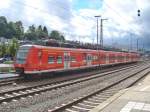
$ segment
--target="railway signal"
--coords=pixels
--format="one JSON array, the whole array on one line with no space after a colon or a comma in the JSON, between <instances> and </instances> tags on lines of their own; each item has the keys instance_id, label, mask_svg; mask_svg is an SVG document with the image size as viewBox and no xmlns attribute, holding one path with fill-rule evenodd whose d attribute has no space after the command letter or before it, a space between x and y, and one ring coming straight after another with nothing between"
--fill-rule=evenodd
<instances>
[{"instance_id":1,"label":"railway signal","mask_svg":"<svg viewBox=\"0 0 150 112\"><path fill-rule=\"evenodd\" d=\"M140 15L140 10L137 10L138 14L139 17Z\"/></svg>"}]
</instances>

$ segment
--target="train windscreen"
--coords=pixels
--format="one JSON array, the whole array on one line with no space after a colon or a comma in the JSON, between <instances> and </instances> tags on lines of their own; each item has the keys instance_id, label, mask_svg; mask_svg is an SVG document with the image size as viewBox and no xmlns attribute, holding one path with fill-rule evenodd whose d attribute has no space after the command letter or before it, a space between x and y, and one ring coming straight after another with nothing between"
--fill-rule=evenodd
<instances>
[{"instance_id":1,"label":"train windscreen","mask_svg":"<svg viewBox=\"0 0 150 112\"><path fill-rule=\"evenodd\" d=\"M24 64L27 57L28 52L31 47L32 46L21 46L18 51L16 57L16 63L20 64Z\"/></svg>"}]
</instances>

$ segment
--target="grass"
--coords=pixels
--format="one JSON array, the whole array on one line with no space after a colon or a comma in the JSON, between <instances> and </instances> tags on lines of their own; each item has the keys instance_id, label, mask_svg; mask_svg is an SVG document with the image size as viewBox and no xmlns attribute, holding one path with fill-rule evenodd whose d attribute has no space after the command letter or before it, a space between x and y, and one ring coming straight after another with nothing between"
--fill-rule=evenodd
<instances>
[{"instance_id":1,"label":"grass","mask_svg":"<svg viewBox=\"0 0 150 112\"><path fill-rule=\"evenodd\" d=\"M10 73L15 72L14 68L12 67L3 67L1 68L0 69L0 73Z\"/></svg>"},{"instance_id":2,"label":"grass","mask_svg":"<svg viewBox=\"0 0 150 112\"><path fill-rule=\"evenodd\" d=\"M13 61L6 61L2 64L13 64Z\"/></svg>"},{"instance_id":3,"label":"grass","mask_svg":"<svg viewBox=\"0 0 150 112\"><path fill-rule=\"evenodd\" d=\"M6 67L0 67L0 73L8 73L15 72L14 67L8 67L10 66ZM11 65L13 64L13 61L6 61L2 64L6 64Z\"/></svg>"}]
</instances>

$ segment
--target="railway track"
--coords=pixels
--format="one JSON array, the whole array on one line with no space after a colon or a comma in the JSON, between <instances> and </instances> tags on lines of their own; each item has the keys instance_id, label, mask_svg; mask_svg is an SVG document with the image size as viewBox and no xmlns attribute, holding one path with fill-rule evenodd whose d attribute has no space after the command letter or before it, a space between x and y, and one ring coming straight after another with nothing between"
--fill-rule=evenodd
<instances>
[{"instance_id":1,"label":"railway track","mask_svg":"<svg viewBox=\"0 0 150 112\"><path fill-rule=\"evenodd\" d=\"M141 70L139 70L135 73L133 73L127 76L115 81L104 87L94 91L92 93L88 93L84 95L74 99L73 100L68 102L69 103L65 103L60 106L56 106L55 108L47 110L49 111L47 112L87 112L89 111L107 99L113 95L120 90L131 86L137 82L145 76L150 72L149 67L150 69L150 66L146 67Z\"/></svg>"},{"instance_id":2,"label":"railway track","mask_svg":"<svg viewBox=\"0 0 150 112\"><path fill-rule=\"evenodd\" d=\"M35 82L39 82L39 80L38 79L33 81L34 80L24 80L23 77L15 76L16 77L12 77L1 79L0 80L0 87L6 86L14 84L18 83L16 84L27 84L31 82L32 83L33 82L37 83ZM113 69L117 69L128 66L132 66L133 63L125 65L123 65L119 66L121 67L117 66L116 66L109 68L106 69L105 67L104 70L99 70L101 71L97 70L94 70L96 71L91 73L93 74L91 74L90 70L88 73L82 73L82 74L81 76L80 74L78 78L78 73L77 75L74 75L76 76L72 78L73 79L80 78L89 76L97 73L103 73L107 71L112 71ZM42 81L40 78L40 82L43 81L47 82L45 81L50 79L44 79L43 77ZM85 74L90 74L88 75L83 75ZM61 78L64 79L65 79L65 77ZM54 80L58 80L56 79L54 78ZM70 81L71 78L69 78ZM140 63L141 65L141 62Z\"/></svg>"},{"instance_id":3,"label":"railway track","mask_svg":"<svg viewBox=\"0 0 150 112\"><path fill-rule=\"evenodd\" d=\"M0 87L3 86L10 85L16 82L17 81L24 79L22 78L24 77L14 76L16 77L12 77L1 79L0 82Z\"/></svg>"},{"instance_id":4,"label":"railway track","mask_svg":"<svg viewBox=\"0 0 150 112\"><path fill-rule=\"evenodd\" d=\"M109 76L111 78L112 76L108 74L111 74L125 70L127 70L140 67L141 65L140 66L136 65L137 66L128 67L112 71L106 73L102 73L100 74L87 77L79 79L67 81L59 83L48 83L34 86L26 87L14 90L8 91L4 91L0 93L0 103L4 103L9 102L13 100L15 100L29 96L37 95L43 92L50 91L50 90L54 90L65 87L72 85L78 84L82 82L88 81L94 79L101 78L105 78L103 77Z\"/></svg>"},{"instance_id":5,"label":"railway track","mask_svg":"<svg viewBox=\"0 0 150 112\"><path fill-rule=\"evenodd\" d=\"M105 66L102 70L102 67L99 71L99 69L86 71L87 72L83 71L80 73L74 73L70 75L62 75L57 77L57 74L56 77L49 77L45 78L43 77L42 79L37 78L33 80L26 80L21 77L6 78L2 80L1 79L0 88L0 92L2 91L13 90L24 87L27 87L31 85L33 85L31 86L37 85L41 84L40 85L48 83L50 84L51 83L63 82L64 81L73 80L85 77L91 76L95 74L102 73L115 70L122 68L123 68L135 65L136 64L136 65L143 64L143 62L139 62L139 63L130 63L126 65L120 65L108 67L106 68ZM60 75L59 73L58 75Z\"/></svg>"}]
</instances>

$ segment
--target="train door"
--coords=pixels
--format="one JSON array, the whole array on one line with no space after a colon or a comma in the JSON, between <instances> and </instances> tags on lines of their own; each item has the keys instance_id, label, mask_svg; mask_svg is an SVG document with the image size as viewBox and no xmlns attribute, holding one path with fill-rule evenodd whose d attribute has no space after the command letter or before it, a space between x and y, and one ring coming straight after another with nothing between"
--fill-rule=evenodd
<instances>
[{"instance_id":1,"label":"train door","mask_svg":"<svg viewBox=\"0 0 150 112\"><path fill-rule=\"evenodd\" d=\"M87 54L87 59L86 57L87 61L87 66L90 66L92 63L92 55L91 54Z\"/></svg>"},{"instance_id":2,"label":"train door","mask_svg":"<svg viewBox=\"0 0 150 112\"><path fill-rule=\"evenodd\" d=\"M69 69L70 67L70 53L66 52L64 54L64 69Z\"/></svg>"},{"instance_id":3,"label":"train door","mask_svg":"<svg viewBox=\"0 0 150 112\"><path fill-rule=\"evenodd\" d=\"M124 62L126 62L126 54L124 54Z\"/></svg>"},{"instance_id":4,"label":"train door","mask_svg":"<svg viewBox=\"0 0 150 112\"><path fill-rule=\"evenodd\" d=\"M39 70L42 70L43 66L42 60L43 58L43 54L42 50L39 50L38 53L38 64L36 65Z\"/></svg>"},{"instance_id":5,"label":"train door","mask_svg":"<svg viewBox=\"0 0 150 112\"><path fill-rule=\"evenodd\" d=\"M119 62L118 61L118 54L116 52L115 57L115 63Z\"/></svg>"},{"instance_id":6,"label":"train door","mask_svg":"<svg viewBox=\"0 0 150 112\"><path fill-rule=\"evenodd\" d=\"M38 53L38 57L39 65L43 64L42 63L42 50L39 50Z\"/></svg>"},{"instance_id":7,"label":"train door","mask_svg":"<svg viewBox=\"0 0 150 112\"><path fill-rule=\"evenodd\" d=\"M109 53L106 53L106 64L109 64Z\"/></svg>"}]
</instances>

